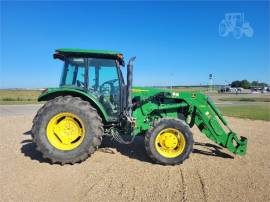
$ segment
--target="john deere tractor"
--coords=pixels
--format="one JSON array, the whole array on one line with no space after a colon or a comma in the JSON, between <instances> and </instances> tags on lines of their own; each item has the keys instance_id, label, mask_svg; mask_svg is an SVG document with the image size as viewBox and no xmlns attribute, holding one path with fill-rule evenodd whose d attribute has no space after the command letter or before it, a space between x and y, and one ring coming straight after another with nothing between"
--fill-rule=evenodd
<instances>
[{"instance_id":1,"label":"john deere tractor","mask_svg":"<svg viewBox=\"0 0 270 202\"><path fill-rule=\"evenodd\" d=\"M179 164L188 158L193 148L193 136L190 128L196 125L205 136L237 155L242 155L246 154L247 141L245 137L238 137L228 126L226 121L209 97L201 93L183 92L146 87L132 87L134 57L130 59L127 65L127 75L125 84L121 69L125 66L123 55L119 52L75 49L57 49L54 54L54 58L63 61L64 65L59 88L50 88L43 91L38 100L47 102L37 113L33 121L32 136L38 150L42 153L44 158L50 159L52 163L71 164L82 162L97 150L102 141L102 137L106 135L121 143L127 144L132 142L136 136L144 136L146 152L154 162L172 165Z\"/></svg>"}]
</instances>

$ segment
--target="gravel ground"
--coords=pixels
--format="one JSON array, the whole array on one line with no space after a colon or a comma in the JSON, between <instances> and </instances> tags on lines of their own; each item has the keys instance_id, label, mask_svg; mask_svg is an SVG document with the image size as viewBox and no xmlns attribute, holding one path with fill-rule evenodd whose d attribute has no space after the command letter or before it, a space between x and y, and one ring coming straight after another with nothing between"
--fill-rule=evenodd
<instances>
[{"instance_id":1,"label":"gravel ground","mask_svg":"<svg viewBox=\"0 0 270 202\"><path fill-rule=\"evenodd\" d=\"M147 201L270 201L270 139L269 134L270 122L248 120L232 118L227 118L231 126L238 134L249 138L249 142L247 155L243 157L236 157L201 135L195 127L192 129L195 141L194 150L189 159L179 166L163 166L151 163L146 155L142 138L138 138L131 146L120 145L107 139L104 140L102 146L92 157L80 164L62 166L58 165L52 165L42 158L40 153L36 151L28 131L31 129L31 123L34 113L29 113L25 115L3 115L2 109L0 119L0 150L1 154L0 159L0 201L6 201Z\"/></svg>"}]
</instances>

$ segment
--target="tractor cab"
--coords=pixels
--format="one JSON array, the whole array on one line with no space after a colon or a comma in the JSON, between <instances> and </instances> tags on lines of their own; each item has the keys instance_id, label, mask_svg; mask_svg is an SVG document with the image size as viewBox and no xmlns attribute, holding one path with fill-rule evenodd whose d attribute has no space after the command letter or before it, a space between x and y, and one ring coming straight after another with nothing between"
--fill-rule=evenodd
<instances>
[{"instance_id":1,"label":"tractor cab","mask_svg":"<svg viewBox=\"0 0 270 202\"><path fill-rule=\"evenodd\" d=\"M123 93L124 85L124 81L120 67L120 66L124 66L124 62L122 54L117 52L109 51L101 51L74 49L58 49L54 55L54 58L61 59L64 63L62 75L60 83L60 87L76 88L92 95L102 104L107 113L111 117L118 117L123 106L121 99Z\"/></svg>"}]
</instances>

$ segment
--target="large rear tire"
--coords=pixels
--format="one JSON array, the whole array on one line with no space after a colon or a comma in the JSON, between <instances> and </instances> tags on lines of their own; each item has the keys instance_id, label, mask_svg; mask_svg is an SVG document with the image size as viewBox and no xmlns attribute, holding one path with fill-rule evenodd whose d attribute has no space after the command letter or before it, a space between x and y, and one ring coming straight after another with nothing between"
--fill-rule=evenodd
<instances>
[{"instance_id":1,"label":"large rear tire","mask_svg":"<svg viewBox=\"0 0 270 202\"><path fill-rule=\"evenodd\" d=\"M171 165L180 164L188 158L193 149L193 137L188 125L184 121L179 119L167 118L163 118L154 123L153 127L149 129L146 135L145 140L145 145L146 151L148 155L154 162L166 165Z\"/></svg>"},{"instance_id":2,"label":"large rear tire","mask_svg":"<svg viewBox=\"0 0 270 202\"><path fill-rule=\"evenodd\" d=\"M36 148L42 153L44 158L50 159L52 163L71 164L77 163L83 161L96 151L102 140L102 136L104 132L103 127L102 120L95 109L87 102L78 97L66 96L60 96L47 102L38 112L33 121L32 134L33 140L36 144Z\"/></svg>"}]
</instances>

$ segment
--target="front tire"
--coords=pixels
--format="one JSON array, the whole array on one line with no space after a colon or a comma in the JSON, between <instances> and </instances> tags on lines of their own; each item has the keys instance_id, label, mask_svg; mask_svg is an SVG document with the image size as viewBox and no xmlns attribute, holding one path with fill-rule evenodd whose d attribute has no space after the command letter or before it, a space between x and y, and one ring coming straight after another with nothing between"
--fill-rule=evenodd
<instances>
[{"instance_id":1,"label":"front tire","mask_svg":"<svg viewBox=\"0 0 270 202\"><path fill-rule=\"evenodd\" d=\"M95 152L101 143L103 132L104 134L102 120L95 109L87 102L78 97L66 96L61 96L47 102L38 112L33 121L33 125L32 130L33 140L36 144L36 148L42 153L44 158L50 159L52 163L71 164L82 162Z\"/></svg>"},{"instance_id":2,"label":"front tire","mask_svg":"<svg viewBox=\"0 0 270 202\"><path fill-rule=\"evenodd\" d=\"M154 124L152 128L150 128L146 135L145 140L145 145L146 151L149 157L155 162L166 165L173 165L180 164L188 158L193 149L193 137L188 125L182 120L169 118L163 118L158 121Z\"/></svg>"}]
</instances>

